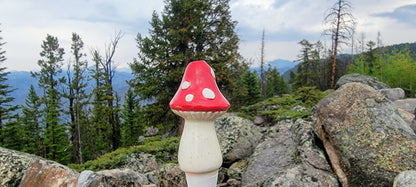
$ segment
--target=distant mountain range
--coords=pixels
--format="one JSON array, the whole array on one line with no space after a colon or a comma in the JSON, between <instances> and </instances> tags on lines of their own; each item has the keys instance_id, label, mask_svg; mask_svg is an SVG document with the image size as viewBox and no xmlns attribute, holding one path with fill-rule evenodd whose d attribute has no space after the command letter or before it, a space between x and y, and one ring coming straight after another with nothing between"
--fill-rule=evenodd
<instances>
[{"instance_id":1,"label":"distant mountain range","mask_svg":"<svg viewBox=\"0 0 416 187\"><path fill-rule=\"evenodd\" d=\"M30 85L33 85L38 94L41 95L41 91L38 87L38 79L31 77L31 76L29 71L11 71L8 77L7 82L11 87L17 89L11 93L11 96L15 98L14 102L10 104L17 105L25 105L25 100L27 96ZM129 87L126 81L130 80L133 77L130 71L123 69L124 70L117 71L113 79L113 89L120 97L123 102L124 99L124 95ZM93 88L93 84L94 80L90 80L86 90L90 94Z\"/></svg>"},{"instance_id":2,"label":"distant mountain range","mask_svg":"<svg viewBox=\"0 0 416 187\"><path fill-rule=\"evenodd\" d=\"M269 64L271 68L277 68L281 75L285 73L287 71L295 67L298 63L299 62L295 62L281 59L277 59L266 63L264 66L264 70L266 70L269 68ZM257 71L260 76L260 66L256 67L249 68L251 69Z\"/></svg>"},{"instance_id":3,"label":"distant mountain range","mask_svg":"<svg viewBox=\"0 0 416 187\"><path fill-rule=\"evenodd\" d=\"M16 90L11 93L11 96L15 98L14 102L10 104L17 105L25 105L25 100L27 96L30 85L34 86L38 94L41 95L41 91L38 87L38 79L31 77L31 76L29 71L11 71L8 77L7 83L11 86L16 89ZM124 100L124 95L129 87L129 85L125 82L133 78L130 69L125 68L123 69L119 69L116 73L113 79L113 88L116 93L120 96L122 103ZM298 63L286 60L278 59L273 61L272 61L265 64L265 70L269 67L269 63L272 68L276 67L281 74L282 74L286 71L295 67ZM90 80L86 91L90 94L93 88L93 84L94 80ZM249 69L251 69L260 72L260 67L253 67Z\"/></svg>"}]
</instances>

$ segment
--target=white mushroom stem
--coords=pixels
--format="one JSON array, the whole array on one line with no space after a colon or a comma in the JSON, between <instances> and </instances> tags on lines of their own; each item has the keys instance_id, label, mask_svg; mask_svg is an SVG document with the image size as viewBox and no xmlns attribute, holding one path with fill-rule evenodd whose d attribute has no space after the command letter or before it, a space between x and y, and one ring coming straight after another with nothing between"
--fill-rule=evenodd
<instances>
[{"instance_id":1,"label":"white mushroom stem","mask_svg":"<svg viewBox=\"0 0 416 187\"><path fill-rule=\"evenodd\" d=\"M218 112L214 113L206 112L183 112L173 111L177 114L185 118L185 123L184 128L180 142L178 154L179 167L185 172L187 181L189 187L215 187L217 182L218 170L222 164L222 156L214 125L214 119L225 112Z\"/></svg>"}]
</instances>

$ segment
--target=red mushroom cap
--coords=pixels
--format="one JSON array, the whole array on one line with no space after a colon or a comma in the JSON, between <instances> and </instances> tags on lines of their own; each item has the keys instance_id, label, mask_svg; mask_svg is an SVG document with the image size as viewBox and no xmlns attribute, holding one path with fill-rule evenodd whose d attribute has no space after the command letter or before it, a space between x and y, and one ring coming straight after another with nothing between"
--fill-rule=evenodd
<instances>
[{"instance_id":1,"label":"red mushroom cap","mask_svg":"<svg viewBox=\"0 0 416 187\"><path fill-rule=\"evenodd\" d=\"M209 112L226 111L230 107L229 103L219 90L215 80L215 75L213 69L204 61L195 61L190 63L189 63L186 69L182 80L180 86L175 95L170 102L171 109L179 111L193 111L195 112L200 111Z\"/></svg>"}]
</instances>

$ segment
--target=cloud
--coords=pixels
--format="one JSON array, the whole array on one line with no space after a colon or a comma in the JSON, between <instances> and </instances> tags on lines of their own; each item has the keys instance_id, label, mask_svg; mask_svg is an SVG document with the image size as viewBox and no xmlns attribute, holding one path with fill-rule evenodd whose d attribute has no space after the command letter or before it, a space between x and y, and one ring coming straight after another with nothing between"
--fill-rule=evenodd
<instances>
[{"instance_id":1,"label":"cloud","mask_svg":"<svg viewBox=\"0 0 416 187\"><path fill-rule=\"evenodd\" d=\"M320 37L322 30L322 19L324 18L325 6L321 6L327 2L323 0L273 0L275 1L265 0L248 1L242 0L237 1L235 0L231 2L231 11L233 18L237 18L238 23L237 28L237 33L243 33L241 36L243 40L250 41L261 39L261 33L264 28L270 37L268 39L274 40L291 41L299 41L306 38L316 39ZM302 5L301 10L299 9L299 5Z\"/></svg>"},{"instance_id":2,"label":"cloud","mask_svg":"<svg viewBox=\"0 0 416 187\"><path fill-rule=\"evenodd\" d=\"M395 9L391 12L387 12L375 14L372 16L381 17L393 19L400 23L403 23L407 25L412 27L416 27L416 18L415 20L416 14L416 4L411 4L413 5L409 5L401 6Z\"/></svg>"}]
</instances>

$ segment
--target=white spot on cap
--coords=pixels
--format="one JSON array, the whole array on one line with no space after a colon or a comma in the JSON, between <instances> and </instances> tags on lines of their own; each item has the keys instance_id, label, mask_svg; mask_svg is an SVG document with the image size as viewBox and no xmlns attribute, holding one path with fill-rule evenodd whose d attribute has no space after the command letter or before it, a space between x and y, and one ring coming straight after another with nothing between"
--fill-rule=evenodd
<instances>
[{"instance_id":1,"label":"white spot on cap","mask_svg":"<svg viewBox=\"0 0 416 187\"><path fill-rule=\"evenodd\" d=\"M194 96L193 94L188 94L188 96L187 94L185 98L186 102L191 102L193 100Z\"/></svg>"},{"instance_id":2,"label":"white spot on cap","mask_svg":"<svg viewBox=\"0 0 416 187\"><path fill-rule=\"evenodd\" d=\"M182 84L181 88L184 89L186 89L190 87L191 83L187 81L184 81Z\"/></svg>"},{"instance_id":3,"label":"white spot on cap","mask_svg":"<svg viewBox=\"0 0 416 187\"><path fill-rule=\"evenodd\" d=\"M214 78L215 78L215 73L212 67L211 69L211 73Z\"/></svg>"},{"instance_id":4,"label":"white spot on cap","mask_svg":"<svg viewBox=\"0 0 416 187\"><path fill-rule=\"evenodd\" d=\"M208 88L204 88L202 92L202 93L204 97L209 99L213 99L215 98L215 94L212 90Z\"/></svg>"}]
</instances>

